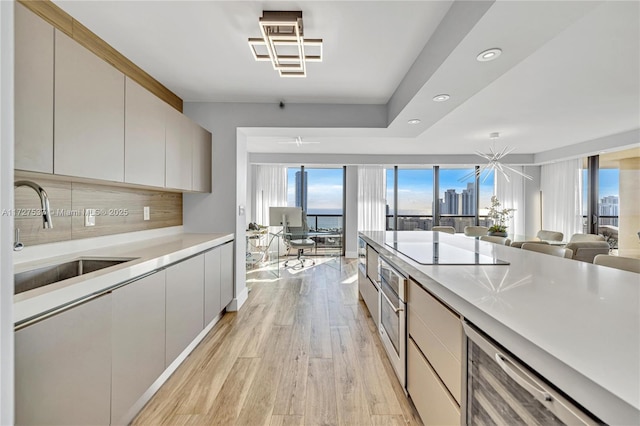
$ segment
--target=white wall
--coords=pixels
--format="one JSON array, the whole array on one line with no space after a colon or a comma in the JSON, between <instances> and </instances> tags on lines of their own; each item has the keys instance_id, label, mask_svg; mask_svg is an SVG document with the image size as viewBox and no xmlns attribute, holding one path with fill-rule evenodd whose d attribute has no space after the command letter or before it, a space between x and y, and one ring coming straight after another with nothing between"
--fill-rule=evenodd
<instances>
[{"instance_id":1,"label":"white wall","mask_svg":"<svg viewBox=\"0 0 640 426\"><path fill-rule=\"evenodd\" d=\"M14 2L0 1L0 209L13 210L13 155L14 136L13 95L14 80L13 76L14 62ZM14 378L13 319L13 253L12 249L13 235L13 219L11 215L0 215L0 424L5 425L13 424L14 412Z\"/></svg>"},{"instance_id":2,"label":"white wall","mask_svg":"<svg viewBox=\"0 0 640 426\"><path fill-rule=\"evenodd\" d=\"M231 308L240 308L246 295L245 272L245 232L247 220L247 198L248 156L246 148L246 138L241 129L252 127L346 127L360 128L384 127L386 123L386 110L384 106L372 105L347 105L295 104L280 108L278 104L224 103L193 103L185 102L184 113L211 132L213 138L212 161L212 194L184 194L183 213L184 228L186 232L234 232L236 239L236 262L235 269L236 287L235 298ZM245 215L239 216L239 206L245 206Z\"/></svg>"}]
</instances>

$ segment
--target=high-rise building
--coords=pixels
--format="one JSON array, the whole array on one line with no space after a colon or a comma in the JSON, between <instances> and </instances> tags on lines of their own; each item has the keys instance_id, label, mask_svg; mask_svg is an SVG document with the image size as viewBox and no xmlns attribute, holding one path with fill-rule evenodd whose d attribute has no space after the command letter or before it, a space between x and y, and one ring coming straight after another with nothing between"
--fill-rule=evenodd
<instances>
[{"instance_id":1,"label":"high-rise building","mask_svg":"<svg viewBox=\"0 0 640 426\"><path fill-rule=\"evenodd\" d=\"M600 200L599 213L600 216L619 216L619 198L616 196L605 196Z\"/></svg>"},{"instance_id":2,"label":"high-rise building","mask_svg":"<svg viewBox=\"0 0 640 426\"><path fill-rule=\"evenodd\" d=\"M296 182L295 185L295 207L301 207L307 213L307 183L308 181L307 176L308 174L305 170L304 174L304 178L302 180L302 175L300 171L297 171L295 175Z\"/></svg>"},{"instance_id":3,"label":"high-rise building","mask_svg":"<svg viewBox=\"0 0 640 426\"><path fill-rule=\"evenodd\" d=\"M444 195L444 204L442 205L441 212L443 214L454 214L454 215L458 214L458 210L459 204L458 195L455 189L448 189Z\"/></svg>"},{"instance_id":4,"label":"high-rise building","mask_svg":"<svg viewBox=\"0 0 640 426\"><path fill-rule=\"evenodd\" d=\"M460 195L461 200L462 210L461 215L475 215L476 202L475 189L475 183L467 183L467 189L463 190L461 196Z\"/></svg>"}]
</instances>

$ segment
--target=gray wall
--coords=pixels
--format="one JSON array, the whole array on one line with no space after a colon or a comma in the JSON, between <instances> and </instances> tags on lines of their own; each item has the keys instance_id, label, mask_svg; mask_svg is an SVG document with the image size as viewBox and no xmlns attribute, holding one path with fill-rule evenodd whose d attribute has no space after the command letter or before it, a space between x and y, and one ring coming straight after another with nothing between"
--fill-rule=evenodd
<instances>
[{"instance_id":1,"label":"gray wall","mask_svg":"<svg viewBox=\"0 0 640 426\"><path fill-rule=\"evenodd\" d=\"M356 258L357 256L358 210L358 166L346 166L346 183L345 188L346 196L344 225L345 233L345 256L351 258Z\"/></svg>"}]
</instances>

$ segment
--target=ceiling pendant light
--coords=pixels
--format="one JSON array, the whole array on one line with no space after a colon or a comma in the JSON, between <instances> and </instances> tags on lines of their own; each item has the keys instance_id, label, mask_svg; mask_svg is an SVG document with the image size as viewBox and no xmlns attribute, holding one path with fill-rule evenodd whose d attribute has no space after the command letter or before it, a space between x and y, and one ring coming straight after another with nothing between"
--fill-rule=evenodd
<instances>
[{"instance_id":1,"label":"ceiling pendant light","mask_svg":"<svg viewBox=\"0 0 640 426\"><path fill-rule=\"evenodd\" d=\"M465 181L474 176L479 179L484 175L481 182L484 182L492 172L501 172L507 182L510 182L510 178L509 173L512 172L523 177L524 179L533 180L532 176L524 173L508 165L504 164L500 161L502 159L515 149L506 147L497 152L494 145L489 149L489 153L483 153L476 150L475 154L487 160L488 163L481 165L468 174L459 179L461 181ZM491 139L495 141L499 138L499 132L494 132L489 135Z\"/></svg>"},{"instance_id":2,"label":"ceiling pendant light","mask_svg":"<svg viewBox=\"0 0 640 426\"><path fill-rule=\"evenodd\" d=\"M306 77L306 62L322 62L322 39L310 39L304 38L302 17L302 11L263 11L263 15L259 21L262 37L247 39L255 61L270 61L273 67L281 77Z\"/></svg>"}]
</instances>

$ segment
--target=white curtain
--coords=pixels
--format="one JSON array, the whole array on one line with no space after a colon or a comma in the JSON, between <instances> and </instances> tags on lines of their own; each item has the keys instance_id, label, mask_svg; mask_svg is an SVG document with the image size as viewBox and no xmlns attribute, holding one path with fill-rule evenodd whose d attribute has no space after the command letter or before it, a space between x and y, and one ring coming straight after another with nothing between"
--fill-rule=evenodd
<instances>
[{"instance_id":1,"label":"white curtain","mask_svg":"<svg viewBox=\"0 0 640 426\"><path fill-rule=\"evenodd\" d=\"M582 233L583 229L582 220L582 159L576 159L541 166L542 213L542 229L563 232L566 241L575 233Z\"/></svg>"},{"instance_id":2,"label":"white curtain","mask_svg":"<svg viewBox=\"0 0 640 426\"><path fill-rule=\"evenodd\" d=\"M269 207L287 206L287 167L276 165L257 165L255 168L255 191L254 193L256 210L255 214L256 222L261 225L269 225Z\"/></svg>"},{"instance_id":3,"label":"white curtain","mask_svg":"<svg viewBox=\"0 0 640 426\"><path fill-rule=\"evenodd\" d=\"M517 235L521 238L525 235L525 186L524 178L516 173L509 173L509 183L501 172L496 172L495 177L495 193L503 208L511 208L516 209L513 213L513 217L508 223L508 232ZM522 166L511 166L516 170L523 173L524 171Z\"/></svg>"},{"instance_id":4,"label":"white curtain","mask_svg":"<svg viewBox=\"0 0 640 426\"><path fill-rule=\"evenodd\" d=\"M381 231L385 230L386 212L386 201L385 197L386 189L386 177L384 167L380 166L358 166L358 231Z\"/></svg>"}]
</instances>

